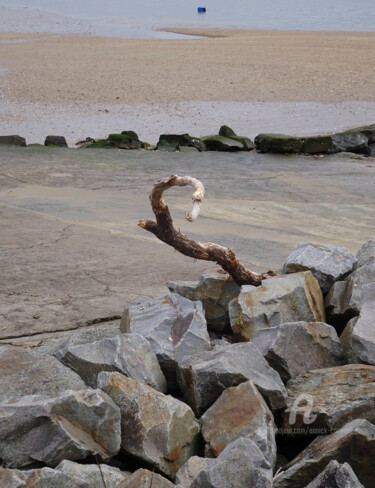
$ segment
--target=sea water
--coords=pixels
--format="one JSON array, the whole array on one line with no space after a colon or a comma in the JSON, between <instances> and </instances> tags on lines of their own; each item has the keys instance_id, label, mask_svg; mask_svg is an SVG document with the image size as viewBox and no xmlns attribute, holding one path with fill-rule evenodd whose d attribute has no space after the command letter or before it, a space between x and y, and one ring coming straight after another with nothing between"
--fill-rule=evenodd
<instances>
[{"instance_id":1,"label":"sea water","mask_svg":"<svg viewBox=\"0 0 375 488\"><path fill-rule=\"evenodd\" d=\"M375 31L375 0L26 0L0 0L0 31L86 33L90 34L126 37L182 37L173 33L160 32L164 27L226 27L258 29L355 31ZM206 13L198 14L198 7L206 7Z\"/></svg>"}]
</instances>

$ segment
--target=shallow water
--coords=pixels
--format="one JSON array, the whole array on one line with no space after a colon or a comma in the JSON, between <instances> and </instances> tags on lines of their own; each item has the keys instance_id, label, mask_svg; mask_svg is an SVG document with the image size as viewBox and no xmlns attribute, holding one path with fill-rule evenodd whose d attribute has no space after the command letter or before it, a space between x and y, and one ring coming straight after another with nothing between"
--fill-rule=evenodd
<instances>
[{"instance_id":1,"label":"shallow water","mask_svg":"<svg viewBox=\"0 0 375 488\"><path fill-rule=\"evenodd\" d=\"M156 31L159 27L176 26L221 27L237 27L262 29L360 31L375 31L375 0L214 0L127 0L27 0L27 6L25 0L0 0L0 31L30 31L80 33L126 37L183 37L174 34ZM198 14L197 6L206 6L206 14Z\"/></svg>"}]
</instances>

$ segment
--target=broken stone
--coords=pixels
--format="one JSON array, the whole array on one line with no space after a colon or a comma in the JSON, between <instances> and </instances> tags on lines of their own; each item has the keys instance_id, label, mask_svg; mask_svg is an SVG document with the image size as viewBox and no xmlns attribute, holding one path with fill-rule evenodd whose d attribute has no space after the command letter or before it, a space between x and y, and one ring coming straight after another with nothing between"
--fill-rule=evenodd
<instances>
[{"instance_id":1,"label":"broken stone","mask_svg":"<svg viewBox=\"0 0 375 488\"><path fill-rule=\"evenodd\" d=\"M184 134L164 134L160 135L159 140L156 147L157 150L170 151L178 151L182 148L186 148L188 147L193 148L201 152L205 150L205 146L199 138L193 137L186 133Z\"/></svg>"},{"instance_id":2,"label":"broken stone","mask_svg":"<svg viewBox=\"0 0 375 488\"><path fill-rule=\"evenodd\" d=\"M357 259L353 255L348 249L330 244L326 245L322 245L302 242L298 246L288 257L283 269L283 273L293 273L310 270L318 281L323 293L326 294L330 289L334 282L342 280L353 271L357 263Z\"/></svg>"},{"instance_id":3,"label":"broken stone","mask_svg":"<svg viewBox=\"0 0 375 488\"><path fill-rule=\"evenodd\" d=\"M351 342L352 332L355 325L358 320L359 317L353 317L347 324L340 336L340 341L342 345L343 349L344 356L347 363L350 363L349 355L351 347Z\"/></svg>"},{"instance_id":4,"label":"broken stone","mask_svg":"<svg viewBox=\"0 0 375 488\"><path fill-rule=\"evenodd\" d=\"M360 482L351 467L348 463L339 464L336 460L329 461L329 463L321 474L305 487L306 488L365 488Z\"/></svg>"},{"instance_id":5,"label":"broken stone","mask_svg":"<svg viewBox=\"0 0 375 488\"><path fill-rule=\"evenodd\" d=\"M157 359L149 343L145 338L138 334L122 334L122 335L90 343L78 345L70 345L70 342L60 351L55 355L59 360L78 374L85 382L89 386L96 388L97 382L97 375L102 371L117 371L142 383L147 384L160 391L166 392L166 380L161 370Z\"/></svg>"},{"instance_id":6,"label":"broken stone","mask_svg":"<svg viewBox=\"0 0 375 488\"><path fill-rule=\"evenodd\" d=\"M271 465L275 465L277 454L275 436L277 429L274 423L274 419L272 414L264 400L255 386L250 380L235 387L227 388L218 399L203 415L200 420L202 427L202 434L210 453L217 457L223 450L226 446L238 438L242 437L250 439L257 445Z\"/></svg>"},{"instance_id":7,"label":"broken stone","mask_svg":"<svg viewBox=\"0 0 375 488\"><path fill-rule=\"evenodd\" d=\"M159 474L150 471L146 469L138 469L138 470L121 482L116 488L171 488L175 486L174 484Z\"/></svg>"},{"instance_id":8,"label":"broken stone","mask_svg":"<svg viewBox=\"0 0 375 488\"><path fill-rule=\"evenodd\" d=\"M76 390L80 390L88 388L78 375L60 363L56 358L47 356L42 358L30 351L21 347L6 346L0 348L0 403L10 400L16 400L27 395L46 395L50 397L55 397L67 389Z\"/></svg>"},{"instance_id":9,"label":"broken stone","mask_svg":"<svg viewBox=\"0 0 375 488\"><path fill-rule=\"evenodd\" d=\"M130 472L122 471L120 469L104 464L80 464L67 460L63 460L55 469L56 472L60 472L72 478L75 483L75 488L103 488L104 486L107 488L117 488L120 482L130 476ZM65 484L63 485L60 484L59 488L65 488Z\"/></svg>"},{"instance_id":10,"label":"broken stone","mask_svg":"<svg viewBox=\"0 0 375 488\"><path fill-rule=\"evenodd\" d=\"M374 262L375 262L375 240L369 240L364 244L358 252L356 256L356 257L358 261L358 266L360 267L366 264L370 264Z\"/></svg>"},{"instance_id":11,"label":"broken stone","mask_svg":"<svg viewBox=\"0 0 375 488\"><path fill-rule=\"evenodd\" d=\"M6 135L4 136L0 136L0 145L9 145L25 147L26 145L26 140L25 138L18 135Z\"/></svg>"},{"instance_id":12,"label":"broken stone","mask_svg":"<svg viewBox=\"0 0 375 488\"><path fill-rule=\"evenodd\" d=\"M184 403L170 396L165 395L149 387L118 373L111 373L103 372L98 375L98 387L107 393L120 408L121 412L122 439L121 446L124 451L150 464L168 476L173 478L178 470L195 452L197 448L197 436L199 432L199 424L190 408Z\"/></svg>"},{"instance_id":13,"label":"broken stone","mask_svg":"<svg viewBox=\"0 0 375 488\"><path fill-rule=\"evenodd\" d=\"M273 134L261 133L255 137L254 141L256 146L257 151L264 153L269 153L267 152L284 154L285 153L300 153L302 149L303 142L303 138L281 134Z\"/></svg>"},{"instance_id":14,"label":"broken stone","mask_svg":"<svg viewBox=\"0 0 375 488\"><path fill-rule=\"evenodd\" d=\"M374 299L365 301L362 307L359 318L352 328L350 344L348 357L351 363L363 363L375 365L375 295Z\"/></svg>"},{"instance_id":15,"label":"broken stone","mask_svg":"<svg viewBox=\"0 0 375 488\"><path fill-rule=\"evenodd\" d=\"M334 284L330 290L325 300L325 304L328 321L334 325L343 328L348 321L353 317L359 315L363 301L363 285L367 285L375 282L375 262L361 266L350 275L343 282L339 281Z\"/></svg>"},{"instance_id":16,"label":"broken stone","mask_svg":"<svg viewBox=\"0 0 375 488\"><path fill-rule=\"evenodd\" d=\"M65 137L62 136L50 135L46 137L44 144L46 146L53 146L64 147L68 147Z\"/></svg>"},{"instance_id":17,"label":"broken stone","mask_svg":"<svg viewBox=\"0 0 375 488\"><path fill-rule=\"evenodd\" d=\"M199 281L195 282L180 281L174 282L171 281L167 283L169 290L191 300L202 302L208 326L215 330L222 331L229 323L228 306L230 301L238 296L240 292L240 288L231 278L227 273L222 274L215 271L208 271L200 277Z\"/></svg>"},{"instance_id":18,"label":"broken stone","mask_svg":"<svg viewBox=\"0 0 375 488\"><path fill-rule=\"evenodd\" d=\"M186 485L186 487L197 488L221 488L225 487L238 488L271 488L273 476L271 466L255 443L249 439L245 438L239 438L227 446L216 459L209 459L207 463L203 465L201 470L191 485Z\"/></svg>"},{"instance_id":19,"label":"broken stone","mask_svg":"<svg viewBox=\"0 0 375 488\"><path fill-rule=\"evenodd\" d=\"M212 349L208 333L206 321L201 303L189 300L177 294L171 294L162 298L131 305L125 309L121 322L121 332L140 334L149 341L153 350L157 357L162 370L166 378L169 391L178 389L176 375L177 363L200 351Z\"/></svg>"},{"instance_id":20,"label":"broken stone","mask_svg":"<svg viewBox=\"0 0 375 488\"><path fill-rule=\"evenodd\" d=\"M286 390L277 372L270 367L255 345L249 342L229 345L225 348L203 354L180 365L179 380L181 389L187 402L198 416L202 415L219 397L226 388L238 385L249 380L253 382L273 410L284 408L286 399Z\"/></svg>"},{"instance_id":21,"label":"broken stone","mask_svg":"<svg viewBox=\"0 0 375 488\"><path fill-rule=\"evenodd\" d=\"M107 395L99 390L90 390L76 391L68 390L54 399L36 395L26 396L14 402L3 402L0 406L0 457L5 463L15 467L23 467L39 461L53 467L65 459L74 460L81 460L91 455L97 455L104 459L108 459L116 454L120 448L120 410Z\"/></svg>"},{"instance_id":22,"label":"broken stone","mask_svg":"<svg viewBox=\"0 0 375 488\"><path fill-rule=\"evenodd\" d=\"M358 133L357 134L353 133L338 133L333 135L333 142L335 151L340 152L349 152L359 154L363 154L368 155L369 153L368 139L365 135Z\"/></svg>"},{"instance_id":23,"label":"broken stone","mask_svg":"<svg viewBox=\"0 0 375 488\"><path fill-rule=\"evenodd\" d=\"M340 463L348 463L354 471L360 481L365 487L369 487L373 486L374 476L374 466L373 462L375 455L375 426L363 419L356 419L347 424L339 430L332 434L327 436L323 435L318 437L290 463L286 466L286 470L275 476L274 483L274 488L304 488L318 476L325 468L329 462L333 459Z\"/></svg>"},{"instance_id":24,"label":"broken stone","mask_svg":"<svg viewBox=\"0 0 375 488\"><path fill-rule=\"evenodd\" d=\"M246 151L248 146L245 140L241 142L237 136L236 139L222 136L220 135L210 135L201 138L201 140L204 144L207 151L225 151L229 152L242 151Z\"/></svg>"},{"instance_id":25,"label":"broken stone","mask_svg":"<svg viewBox=\"0 0 375 488\"><path fill-rule=\"evenodd\" d=\"M341 343L334 328L327 324L319 322L295 322L260 330L254 336L252 342L256 345L267 360L271 367L277 371L284 382L306 371L313 369L326 368L332 366L342 365L344 361L343 351Z\"/></svg>"},{"instance_id":26,"label":"broken stone","mask_svg":"<svg viewBox=\"0 0 375 488\"><path fill-rule=\"evenodd\" d=\"M191 487L201 471L203 471L208 468L212 461L212 459L208 458L204 458L196 456L192 456L180 469L176 474L175 483L179 488L187 488Z\"/></svg>"},{"instance_id":27,"label":"broken stone","mask_svg":"<svg viewBox=\"0 0 375 488\"><path fill-rule=\"evenodd\" d=\"M332 136L328 135L318 135L305 137L304 136L301 152L305 154L328 154L333 152L334 146Z\"/></svg>"},{"instance_id":28,"label":"broken stone","mask_svg":"<svg viewBox=\"0 0 375 488\"><path fill-rule=\"evenodd\" d=\"M78 485L70 476L50 468L47 467L39 469L27 470L8 469L0 468L0 486L3 488L91 488L87 484L83 485ZM93 488L97 488L99 485L92 487Z\"/></svg>"},{"instance_id":29,"label":"broken stone","mask_svg":"<svg viewBox=\"0 0 375 488\"><path fill-rule=\"evenodd\" d=\"M229 313L232 330L238 340L251 340L256 332L261 329L278 326L283 323L304 321L309 322L325 322L325 314L322 293L318 283L310 271L273 277L263 281L261 287L243 286L237 299L232 300L229 305Z\"/></svg>"},{"instance_id":30,"label":"broken stone","mask_svg":"<svg viewBox=\"0 0 375 488\"><path fill-rule=\"evenodd\" d=\"M339 429L354 418L361 418L375 423L375 366L350 364L345 366L309 371L289 381L287 385L288 396L286 409L283 414L283 428L292 435L301 435L308 434L309 430L314 433L316 428L320 433L328 433Z\"/></svg>"}]
</instances>

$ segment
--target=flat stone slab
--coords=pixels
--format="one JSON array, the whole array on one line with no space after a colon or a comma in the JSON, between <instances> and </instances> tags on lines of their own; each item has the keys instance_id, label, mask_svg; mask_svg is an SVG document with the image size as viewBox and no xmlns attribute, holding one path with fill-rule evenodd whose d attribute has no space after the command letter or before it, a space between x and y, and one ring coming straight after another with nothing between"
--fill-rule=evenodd
<instances>
[{"instance_id":1,"label":"flat stone slab","mask_svg":"<svg viewBox=\"0 0 375 488\"><path fill-rule=\"evenodd\" d=\"M50 356L40 357L32 352L21 347L7 346L0 346L0 403L7 401L19 399L27 395L45 395L51 397L55 397L67 389L76 390L87 389L86 385L78 375L62 364L55 358Z\"/></svg>"},{"instance_id":2,"label":"flat stone slab","mask_svg":"<svg viewBox=\"0 0 375 488\"><path fill-rule=\"evenodd\" d=\"M286 390L277 372L270 367L256 346L250 342L246 343L233 344L219 350L205 353L179 366L179 381L181 389L187 402L198 416L202 415L219 397L226 388L238 385L248 380L252 381L266 400L272 409L276 410L284 407L286 400Z\"/></svg>"},{"instance_id":3,"label":"flat stone slab","mask_svg":"<svg viewBox=\"0 0 375 488\"><path fill-rule=\"evenodd\" d=\"M350 364L343 366L309 371L289 381L287 385L288 396L287 401L287 408L283 414L283 428L292 435L303 435L308 433L309 429L316 429L323 434L332 432L343 427L346 423L355 418L361 418L373 423L375 422L375 366Z\"/></svg>"}]
</instances>

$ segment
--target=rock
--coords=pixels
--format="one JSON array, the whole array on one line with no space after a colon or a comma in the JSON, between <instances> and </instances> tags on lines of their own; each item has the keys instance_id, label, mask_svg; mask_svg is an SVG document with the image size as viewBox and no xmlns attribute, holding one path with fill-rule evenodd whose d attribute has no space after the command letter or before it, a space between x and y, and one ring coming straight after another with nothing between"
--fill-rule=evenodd
<instances>
[{"instance_id":1,"label":"rock","mask_svg":"<svg viewBox=\"0 0 375 488\"><path fill-rule=\"evenodd\" d=\"M122 332L141 334L149 341L162 369L167 381L169 391L178 390L176 375L178 361L183 361L191 355L204 350L210 350L211 346L202 304L187 299L176 294L171 294L162 298L131 305L125 309L120 326Z\"/></svg>"},{"instance_id":2,"label":"rock","mask_svg":"<svg viewBox=\"0 0 375 488\"><path fill-rule=\"evenodd\" d=\"M316 321L325 322L325 314L322 294L318 283L310 271L274 277L263 281L261 287L243 286L237 299L232 300L229 305L229 313L232 330L238 340L250 340L258 330L276 326L283 323L303 321L310 322Z\"/></svg>"},{"instance_id":3,"label":"rock","mask_svg":"<svg viewBox=\"0 0 375 488\"><path fill-rule=\"evenodd\" d=\"M121 482L116 488L171 488L175 486L174 484L159 474L145 469L138 469L138 470Z\"/></svg>"},{"instance_id":4,"label":"rock","mask_svg":"<svg viewBox=\"0 0 375 488\"><path fill-rule=\"evenodd\" d=\"M348 357L351 363L363 363L375 365L375 294L373 300L366 300L362 307L359 318L353 326L351 332L351 337ZM375 283L374 285L374 292L375 290Z\"/></svg>"},{"instance_id":5,"label":"rock","mask_svg":"<svg viewBox=\"0 0 375 488\"><path fill-rule=\"evenodd\" d=\"M201 138L201 140L204 144L207 151L225 151L229 152L242 151L247 150L244 144L241 142L232 138L220 136L221 135L213 135L211 136L206 136Z\"/></svg>"},{"instance_id":6,"label":"rock","mask_svg":"<svg viewBox=\"0 0 375 488\"><path fill-rule=\"evenodd\" d=\"M119 483L130 476L130 473L122 471L120 469L103 464L80 464L67 460L63 460L55 469L55 471L60 472L72 478L75 483L75 487L80 488L103 488L105 483L105 488L117 488ZM57 488L65 488L65 484L61 485Z\"/></svg>"},{"instance_id":7,"label":"rock","mask_svg":"<svg viewBox=\"0 0 375 488\"><path fill-rule=\"evenodd\" d=\"M108 459L117 454L120 448L120 410L106 394L98 390L86 390L76 391L68 390L54 398L48 398L44 396L36 395L26 396L13 402L9 401L0 403L0 457L5 463L17 468L29 465L37 461L42 462L49 466L54 467L64 459L75 460L84 459L90 455L97 455L104 459Z\"/></svg>"},{"instance_id":8,"label":"rock","mask_svg":"<svg viewBox=\"0 0 375 488\"><path fill-rule=\"evenodd\" d=\"M357 260L348 249L330 244L326 245L322 245L302 242L298 246L288 257L283 269L284 274L293 273L310 270L318 281L323 293L326 294L330 289L334 282L343 280L351 273L357 264Z\"/></svg>"},{"instance_id":9,"label":"rock","mask_svg":"<svg viewBox=\"0 0 375 488\"><path fill-rule=\"evenodd\" d=\"M358 261L358 267L360 267L364 265L374 263L375 261L375 240L369 240L364 244L358 252L357 251L356 257Z\"/></svg>"},{"instance_id":10,"label":"rock","mask_svg":"<svg viewBox=\"0 0 375 488\"><path fill-rule=\"evenodd\" d=\"M362 134L338 133L333 135L333 142L335 151L340 152L349 152L359 154L363 154L368 155L369 151L368 138Z\"/></svg>"},{"instance_id":11,"label":"rock","mask_svg":"<svg viewBox=\"0 0 375 488\"><path fill-rule=\"evenodd\" d=\"M375 282L375 262L361 266L358 268L342 282L338 281L333 285L325 299L325 305L328 321L332 324L343 328L348 321L353 317L359 315L360 311L362 307L364 286Z\"/></svg>"},{"instance_id":12,"label":"rock","mask_svg":"<svg viewBox=\"0 0 375 488\"><path fill-rule=\"evenodd\" d=\"M199 457L197 456L192 456L179 470L176 475L175 481L175 485L181 488L187 488L191 487L198 476L202 471L206 470L213 461L212 459Z\"/></svg>"},{"instance_id":13,"label":"rock","mask_svg":"<svg viewBox=\"0 0 375 488\"><path fill-rule=\"evenodd\" d=\"M156 148L157 150L170 151L179 151L183 147L191 147L196 149L201 152L206 150L204 143L198 138L193 137L186 133L184 134L163 134L159 136L159 140Z\"/></svg>"},{"instance_id":14,"label":"rock","mask_svg":"<svg viewBox=\"0 0 375 488\"><path fill-rule=\"evenodd\" d=\"M25 147L26 145L26 139L18 135L10 135L6 136L0 136L0 145L8 145Z\"/></svg>"},{"instance_id":15,"label":"rock","mask_svg":"<svg viewBox=\"0 0 375 488\"><path fill-rule=\"evenodd\" d=\"M85 384L78 375L60 363L56 358L47 356L42 358L30 351L21 347L7 346L2 346L0 349L0 403L16 400L28 395L46 395L53 398L68 389L75 390L79 390L87 388Z\"/></svg>"},{"instance_id":16,"label":"rock","mask_svg":"<svg viewBox=\"0 0 375 488\"><path fill-rule=\"evenodd\" d=\"M286 392L283 384L277 372L272 369L254 344L250 343L230 344L225 348L205 353L180 365L179 380L181 389L187 402L198 416L202 415L219 397L226 388L238 385L249 380L253 382L273 410L284 408L286 399Z\"/></svg>"},{"instance_id":17,"label":"rock","mask_svg":"<svg viewBox=\"0 0 375 488\"><path fill-rule=\"evenodd\" d=\"M369 146L369 156L371 157L375 157L375 143L371 144Z\"/></svg>"},{"instance_id":18,"label":"rock","mask_svg":"<svg viewBox=\"0 0 375 488\"><path fill-rule=\"evenodd\" d=\"M237 488L272 488L272 470L270 465L254 442L249 439L244 438L240 438L227 446L221 453L217 459L211 459L203 468L190 486L192 488L222 488L226 487Z\"/></svg>"},{"instance_id":19,"label":"rock","mask_svg":"<svg viewBox=\"0 0 375 488\"><path fill-rule=\"evenodd\" d=\"M167 387L165 378L160 368L157 358L153 351L149 342L143 337L137 334L121 334L123 335L104 339L95 342L78 345L70 345L69 343L55 355L59 360L78 374L88 386L96 388L97 382L97 375L102 371L116 371L121 373L140 382L148 385L160 391L165 392Z\"/></svg>"},{"instance_id":20,"label":"rock","mask_svg":"<svg viewBox=\"0 0 375 488\"><path fill-rule=\"evenodd\" d=\"M327 324L319 322L295 322L260 330L253 337L252 342L256 345L267 360L271 367L277 371L284 382L306 371L313 369L326 368L332 366L342 365L344 361L343 349L340 341L334 328Z\"/></svg>"},{"instance_id":21,"label":"rock","mask_svg":"<svg viewBox=\"0 0 375 488\"><path fill-rule=\"evenodd\" d=\"M341 428L349 421L356 418L361 418L375 423L375 366L349 364L349 365L309 371L289 381L287 385L288 396L286 409L283 414L283 427L286 432L290 431L290 435L306 435L311 428L314 433L316 428L320 433L328 433Z\"/></svg>"},{"instance_id":22,"label":"rock","mask_svg":"<svg viewBox=\"0 0 375 488\"><path fill-rule=\"evenodd\" d=\"M8 469L0 468L0 486L3 488L92 488L87 485L78 485L76 481L69 476L53 469L46 467L40 469L26 470Z\"/></svg>"},{"instance_id":23,"label":"rock","mask_svg":"<svg viewBox=\"0 0 375 488\"><path fill-rule=\"evenodd\" d=\"M366 487L372 487L374 479L374 465L373 461L375 454L375 426L363 419L356 419L347 424L339 430L332 434L327 436L323 435L318 437L290 463L286 467L287 469L276 477L274 481L274 488L304 488L318 476L325 468L329 462L333 459L340 463L348 463L354 471L362 484Z\"/></svg>"},{"instance_id":24,"label":"rock","mask_svg":"<svg viewBox=\"0 0 375 488\"><path fill-rule=\"evenodd\" d=\"M235 140L243 144L245 150L249 151L255 149L255 144L247 137L243 136L239 136L229 127L225 125L222 125L219 131L219 136L221 136Z\"/></svg>"},{"instance_id":25,"label":"rock","mask_svg":"<svg viewBox=\"0 0 375 488\"><path fill-rule=\"evenodd\" d=\"M201 301L204 309L207 324L210 328L220 331L229 325L228 305L231 300L237 297L240 292L240 288L231 278L227 273L223 274L216 271L208 271L200 277L199 281L195 282L179 281L175 282L171 281L167 283L169 290L193 301Z\"/></svg>"},{"instance_id":26,"label":"rock","mask_svg":"<svg viewBox=\"0 0 375 488\"><path fill-rule=\"evenodd\" d=\"M53 146L64 147L68 147L65 137L61 136L50 135L46 137L44 144L44 146Z\"/></svg>"},{"instance_id":27,"label":"rock","mask_svg":"<svg viewBox=\"0 0 375 488\"><path fill-rule=\"evenodd\" d=\"M263 133L256 136L254 141L257 151L264 153L269 153L267 152L276 153L300 153L302 149L303 143L303 139L299 137L292 136L280 134L265 134Z\"/></svg>"},{"instance_id":28,"label":"rock","mask_svg":"<svg viewBox=\"0 0 375 488\"><path fill-rule=\"evenodd\" d=\"M347 324L344 329L340 336L340 341L342 345L344 356L347 363L350 363L349 355L351 346L351 341L352 333L354 326L358 320L359 317L353 317Z\"/></svg>"},{"instance_id":29,"label":"rock","mask_svg":"<svg viewBox=\"0 0 375 488\"><path fill-rule=\"evenodd\" d=\"M220 127L219 131L219 135L225 137L231 138L232 136L236 136L236 134L229 126L225 125L224 125Z\"/></svg>"},{"instance_id":30,"label":"rock","mask_svg":"<svg viewBox=\"0 0 375 488\"><path fill-rule=\"evenodd\" d=\"M139 383L118 373L111 373L103 372L98 375L98 387L108 394L121 409L121 418L122 436L121 447L124 452L132 455L142 461L149 463L166 475L173 478L178 470L192 455L196 454L199 424L190 408L184 403L170 396L165 395L148 386Z\"/></svg>"},{"instance_id":31,"label":"rock","mask_svg":"<svg viewBox=\"0 0 375 488\"><path fill-rule=\"evenodd\" d=\"M241 437L250 439L255 443L272 466L275 466L277 453L275 435L277 431L272 414L264 400L255 386L250 380L235 387L227 388L216 401L203 415L200 420L202 427L202 434L208 448L208 452L217 457L228 444Z\"/></svg>"},{"instance_id":32,"label":"rock","mask_svg":"<svg viewBox=\"0 0 375 488\"><path fill-rule=\"evenodd\" d=\"M319 135L316 136L304 137L302 147L300 152L307 154L328 154L333 152L334 146L332 136L328 135L325 136Z\"/></svg>"},{"instance_id":33,"label":"rock","mask_svg":"<svg viewBox=\"0 0 375 488\"><path fill-rule=\"evenodd\" d=\"M360 482L352 469L348 463L339 464L336 460L329 461L329 463L321 474L305 487L306 488L365 488Z\"/></svg>"},{"instance_id":34,"label":"rock","mask_svg":"<svg viewBox=\"0 0 375 488\"><path fill-rule=\"evenodd\" d=\"M117 148L122 149L130 150L141 149L143 143L139 139L138 135L133 131L124 131L119 134L114 133L109 135L107 140L109 146Z\"/></svg>"}]
</instances>

